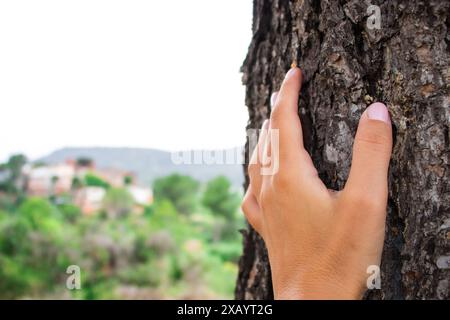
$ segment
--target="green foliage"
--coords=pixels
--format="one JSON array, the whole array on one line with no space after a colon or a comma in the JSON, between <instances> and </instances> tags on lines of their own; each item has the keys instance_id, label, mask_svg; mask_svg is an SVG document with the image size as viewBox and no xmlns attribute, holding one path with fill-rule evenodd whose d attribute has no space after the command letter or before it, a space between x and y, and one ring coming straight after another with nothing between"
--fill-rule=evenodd
<instances>
[{"instance_id":1,"label":"green foliage","mask_svg":"<svg viewBox=\"0 0 450 320\"><path fill-rule=\"evenodd\" d=\"M133 214L133 199L125 189L108 188L104 201L104 206L109 218L99 215L85 216L81 214L80 209L65 198L63 203L55 206L47 199L36 197L26 198L19 206L11 205L4 207L0 201L0 298L50 298L103 299L222 298L232 298L237 270L236 264L242 248L240 236L236 231L229 237L216 237L215 229L231 223L235 231L242 221L223 213L202 207L197 195L198 181L172 176L161 180L160 185L163 197L156 197L156 202L141 215ZM81 290L68 291L65 286L67 267L73 264L81 267ZM194 206L198 209L193 214L180 214L179 207L190 213ZM178 204L171 200L173 195Z\"/></svg>"},{"instance_id":2,"label":"green foliage","mask_svg":"<svg viewBox=\"0 0 450 320\"><path fill-rule=\"evenodd\" d=\"M75 205L68 203L66 204L62 204L58 206L58 208L61 213L63 218L70 222L75 222L80 216L81 218L81 211L79 207Z\"/></svg>"},{"instance_id":3,"label":"green foliage","mask_svg":"<svg viewBox=\"0 0 450 320\"><path fill-rule=\"evenodd\" d=\"M161 200L165 199L173 203L178 212L185 214L191 214L195 207L197 193L200 185L199 182L190 177L177 174L173 174L169 176L155 180L154 185L154 192L155 198Z\"/></svg>"},{"instance_id":4,"label":"green foliage","mask_svg":"<svg viewBox=\"0 0 450 320\"><path fill-rule=\"evenodd\" d=\"M75 176L72 180L71 189L73 190L77 190L83 187L84 183L83 183L82 179L79 178L81 177Z\"/></svg>"},{"instance_id":5,"label":"green foliage","mask_svg":"<svg viewBox=\"0 0 450 320\"><path fill-rule=\"evenodd\" d=\"M62 237L62 226L58 210L50 204L47 200L39 198L29 198L19 207L17 213L10 215L8 219L1 219L0 224L0 296L12 298L31 292L51 289L60 274L57 263L58 255L63 244Z\"/></svg>"},{"instance_id":6,"label":"green foliage","mask_svg":"<svg viewBox=\"0 0 450 320\"><path fill-rule=\"evenodd\" d=\"M20 216L19 218L25 223L29 225L31 229L44 231L45 233L52 234L56 234L62 231L60 221L61 216L57 209L46 199L36 197L32 197L27 199L19 208L18 211Z\"/></svg>"},{"instance_id":7,"label":"green foliage","mask_svg":"<svg viewBox=\"0 0 450 320\"><path fill-rule=\"evenodd\" d=\"M206 189L203 196L202 202L204 206L210 209L212 213L222 216L226 218L233 218L239 205L240 201L239 196L231 191L231 184L227 178L223 176L219 176L208 182Z\"/></svg>"},{"instance_id":8,"label":"green foliage","mask_svg":"<svg viewBox=\"0 0 450 320\"><path fill-rule=\"evenodd\" d=\"M23 166L27 163L27 159L24 155L18 154L19 155L14 155L9 158L8 162L1 165L0 168L0 176L2 176L0 183L0 191L6 192L10 194L15 196L20 195L19 179L20 178Z\"/></svg>"},{"instance_id":9,"label":"green foliage","mask_svg":"<svg viewBox=\"0 0 450 320\"><path fill-rule=\"evenodd\" d=\"M101 187L107 189L110 187L110 184L104 180L100 177L92 173L87 173L84 178L85 181L84 182L86 186L92 186Z\"/></svg>"},{"instance_id":10,"label":"green foliage","mask_svg":"<svg viewBox=\"0 0 450 320\"><path fill-rule=\"evenodd\" d=\"M38 162L34 162L32 165L33 168L38 168L47 166L48 164L42 161L36 161Z\"/></svg>"},{"instance_id":11,"label":"green foliage","mask_svg":"<svg viewBox=\"0 0 450 320\"><path fill-rule=\"evenodd\" d=\"M15 210L16 206L18 202L17 200L17 196L13 194L9 193L10 194L1 192L2 190L1 183L0 186L0 208L7 211L11 211Z\"/></svg>"},{"instance_id":12,"label":"green foliage","mask_svg":"<svg viewBox=\"0 0 450 320\"><path fill-rule=\"evenodd\" d=\"M236 213L240 203L240 198L237 193L233 192L231 189L231 184L227 178L223 176L219 176L208 182L202 200L202 204L212 212L216 217L214 227L213 225L214 235L213 240L216 240L224 238L228 238L232 239L236 237L237 230L236 221Z\"/></svg>"},{"instance_id":13,"label":"green foliage","mask_svg":"<svg viewBox=\"0 0 450 320\"><path fill-rule=\"evenodd\" d=\"M126 189L120 188L112 188L107 191L103 201L103 206L107 213L111 217L118 217L126 214L131 212L133 208L134 203L134 199Z\"/></svg>"},{"instance_id":14,"label":"green foliage","mask_svg":"<svg viewBox=\"0 0 450 320\"><path fill-rule=\"evenodd\" d=\"M128 175L124 177L124 185L131 185L133 182L133 178L132 176L128 176Z\"/></svg>"},{"instance_id":15,"label":"green foliage","mask_svg":"<svg viewBox=\"0 0 450 320\"><path fill-rule=\"evenodd\" d=\"M1 210L0 211L0 223L1 225L2 221L4 221L8 219L9 217L9 213L5 211Z\"/></svg>"},{"instance_id":16,"label":"green foliage","mask_svg":"<svg viewBox=\"0 0 450 320\"><path fill-rule=\"evenodd\" d=\"M166 199L161 199L163 200L157 200L155 204L153 206L153 214L155 219L153 220L163 221L167 221L168 219L172 219L176 218L178 214L177 210L172 202Z\"/></svg>"},{"instance_id":17,"label":"green foliage","mask_svg":"<svg viewBox=\"0 0 450 320\"><path fill-rule=\"evenodd\" d=\"M228 261L237 263L242 252L242 249L240 241L236 241L232 242L228 242L221 242L215 243L210 246L210 251L212 255L215 255L219 257L223 261Z\"/></svg>"},{"instance_id":18,"label":"green foliage","mask_svg":"<svg viewBox=\"0 0 450 320\"><path fill-rule=\"evenodd\" d=\"M20 176L23 166L27 163L27 159L24 155L20 154L18 154L10 157L8 161L7 166L11 172L12 174L12 179L16 179Z\"/></svg>"}]
</instances>

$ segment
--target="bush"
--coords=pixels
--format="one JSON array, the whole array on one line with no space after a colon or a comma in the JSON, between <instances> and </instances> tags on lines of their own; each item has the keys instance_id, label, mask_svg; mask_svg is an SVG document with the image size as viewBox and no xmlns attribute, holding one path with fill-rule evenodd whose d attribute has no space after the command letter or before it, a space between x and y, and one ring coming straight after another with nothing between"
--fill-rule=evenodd
<instances>
[{"instance_id":1,"label":"bush","mask_svg":"<svg viewBox=\"0 0 450 320\"><path fill-rule=\"evenodd\" d=\"M130 195L125 189L108 188L104 203L106 211L114 211L113 219L106 219L100 215L88 216L81 215L79 208L67 201L56 206L46 199L34 197L25 199L19 207L13 203L6 209L0 206L0 298L60 298L95 299L122 298L134 292L142 292L162 298L204 297L213 298L232 298L236 274L236 263L241 251L240 237L235 232L228 238L213 236L215 226L219 226L220 233L229 220L222 215L214 215L200 206L194 214L179 214L179 208L186 208L185 213L191 213L193 208L199 204L199 198L195 190L198 186L196 181L178 177L173 177L159 184L168 193L149 207L146 215L129 215L134 203ZM68 265L80 265L82 290L69 291L65 289L65 282L68 276L65 272ZM178 202L178 209L171 199L172 195Z\"/></svg>"},{"instance_id":2,"label":"bush","mask_svg":"<svg viewBox=\"0 0 450 320\"><path fill-rule=\"evenodd\" d=\"M239 206L240 200L237 194L231 191L231 184L227 178L223 176L219 176L208 182L206 189L203 196L202 202L205 207L209 209L212 213L217 215L222 216L228 219L233 219L237 209Z\"/></svg>"},{"instance_id":3,"label":"bush","mask_svg":"<svg viewBox=\"0 0 450 320\"><path fill-rule=\"evenodd\" d=\"M110 188L107 192L104 198L103 203L104 208L110 217L119 217L129 213L133 210L134 200L130 193L126 189L118 188Z\"/></svg>"},{"instance_id":4,"label":"bush","mask_svg":"<svg viewBox=\"0 0 450 320\"><path fill-rule=\"evenodd\" d=\"M221 243L216 243L210 246L210 253L219 257L224 262L228 261L237 263L242 252L242 247L240 242L219 242Z\"/></svg>"},{"instance_id":5,"label":"bush","mask_svg":"<svg viewBox=\"0 0 450 320\"><path fill-rule=\"evenodd\" d=\"M162 200L168 200L174 205L178 212L185 214L193 213L191 212L195 209L196 197L199 187L199 182L190 177L177 174L173 174L169 176L155 180L154 185L154 194L157 201Z\"/></svg>"},{"instance_id":6,"label":"bush","mask_svg":"<svg viewBox=\"0 0 450 320\"><path fill-rule=\"evenodd\" d=\"M96 175L91 173L87 173L84 178L84 182L86 186L101 187L107 189L110 187L110 184L104 180L100 177Z\"/></svg>"},{"instance_id":7,"label":"bush","mask_svg":"<svg viewBox=\"0 0 450 320\"><path fill-rule=\"evenodd\" d=\"M81 215L81 211L79 207L75 205L71 204L63 204L58 206L58 209L61 213L63 218L70 222L75 222Z\"/></svg>"}]
</instances>

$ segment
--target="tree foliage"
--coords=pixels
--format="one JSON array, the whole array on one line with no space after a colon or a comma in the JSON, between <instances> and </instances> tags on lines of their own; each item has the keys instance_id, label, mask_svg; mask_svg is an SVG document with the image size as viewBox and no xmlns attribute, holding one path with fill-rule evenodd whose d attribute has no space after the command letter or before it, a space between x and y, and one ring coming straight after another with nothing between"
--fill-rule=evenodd
<instances>
[{"instance_id":1,"label":"tree foliage","mask_svg":"<svg viewBox=\"0 0 450 320\"><path fill-rule=\"evenodd\" d=\"M172 175L155 180L154 185L154 192L155 198L162 199L166 199L173 203L173 204L178 211L183 214L191 214L195 207L196 198L199 188L199 182L190 177L177 174L172 174Z\"/></svg>"},{"instance_id":2,"label":"tree foliage","mask_svg":"<svg viewBox=\"0 0 450 320\"><path fill-rule=\"evenodd\" d=\"M46 197L26 197L19 203L6 204L0 201L0 299L31 298L115 299L120 298L130 299L141 298L149 299L174 298L231 298L237 271L236 263L242 248L236 224L231 238L216 238L215 231L217 225L222 225L224 220L202 206L198 192L199 183L187 177L172 177L159 180L164 198L157 197L148 214L138 214L134 210L134 201L126 189L109 187L106 192L103 205L108 217L98 212L91 215L83 215L79 207L72 203L69 194L63 203L54 204ZM81 290L66 290L67 275L66 270L69 265L78 265L81 269ZM192 214L181 214L170 198L177 200L179 208L198 208L195 212L185 209Z\"/></svg>"},{"instance_id":3,"label":"tree foliage","mask_svg":"<svg viewBox=\"0 0 450 320\"><path fill-rule=\"evenodd\" d=\"M231 183L226 177L222 176L218 176L212 180L207 183L206 189L203 195L202 202L204 206L210 209L212 213L218 215L222 216L226 218L231 218L235 214L240 202L239 196L231 190Z\"/></svg>"},{"instance_id":4,"label":"tree foliage","mask_svg":"<svg viewBox=\"0 0 450 320\"><path fill-rule=\"evenodd\" d=\"M0 166L0 190L11 194L18 195L20 188L19 184L22 171L23 167L27 162L27 158L21 154L17 154L10 157L8 161Z\"/></svg>"},{"instance_id":5,"label":"tree foliage","mask_svg":"<svg viewBox=\"0 0 450 320\"><path fill-rule=\"evenodd\" d=\"M110 184L100 177L92 173L87 173L84 178L85 182L84 180L86 186L94 186L101 187L107 189L110 187Z\"/></svg>"},{"instance_id":6,"label":"tree foliage","mask_svg":"<svg viewBox=\"0 0 450 320\"><path fill-rule=\"evenodd\" d=\"M126 189L120 188L110 188L107 192L104 198L103 202L103 206L109 217L117 217L125 215L131 212L133 208L134 203L134 199Z\"/></svg>"}]
</instances>

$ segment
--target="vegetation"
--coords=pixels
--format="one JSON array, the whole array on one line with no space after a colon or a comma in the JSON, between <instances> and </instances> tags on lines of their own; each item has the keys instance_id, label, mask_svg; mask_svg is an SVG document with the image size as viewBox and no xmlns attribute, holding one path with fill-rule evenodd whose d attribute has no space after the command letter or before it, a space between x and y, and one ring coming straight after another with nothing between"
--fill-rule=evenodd
<instances>
[{"instance_id":1,"label":"vegetation","mask_svg":"<svg viewBox=\"0 0 450 320\"><path fill-rule=\"evenodd\" d=\"M199 187L199 183L191 177L177 174L173 174L167 177L157 179L154 184L154 196L160 199L165 199L171 202L180 213L187 214L193 212L196 202L196 197Z\"/></svg>"},{"instance_id":2,"label":"vegetation","mask_svg":"<svg viewBox=\"0 0 450 320\"><path fill-rule=\"evenodd\" d=\"M118 188L110 188L107 192L105 197L103 201L104 202L103 206L106 211L112 217L116 217L125 215L128 213L132 212L133 208L134 201L132 197L126 189Z\"/></svg>"},{"instance_id":3,"label":"vegetation","mask_svg":"<svg viewBox=\"0 0 450 320\"><path fill-rule=\"evenodd\" d=\"M87 173L85 176L85 180L84 182L86 186L90 186L101 187L106 189L110 187L109 183L104 180L100 177L92 173Z\"/></svg>"},{"instance_id":4,"label":"vegetation","mask_svg":"<svg viewBox=\"0 0 450 320\"><path fill-rule=\"evenodd\" d=\"M239 195L231 190L231 184L227 178L223 176L218 176L207 183L206 189L203 195L202 202L204 207L208 208L211 214L215 215L217 220L220 221L220 229L215 231L220 232L219 238L225 237L228 238L235 238L236 223L236 219L234 219L235 214L240 202L240 198Z\"/></svg>"},{"instance_id":5,"label":"vegetation","mask_svg":"<svg viewBox=\"0 0 450 320\"><path fill-rule=\"evenodd\" d=\"M0 199L11 199L0 203L0 298L68 298L81 299L196 298L232 298L237 270L237 262L241 252L241 241L238 231L245 223L237 209L238 195L232 191L227 178L221 177L209 182L202 193L200 183L187 176L173 175L155 181L155 202L141 214L135 213L130 196L125 189L115 188L106 183L102 184L106 191L102 210L97 214L87 216L82 214L80 209L68 200L63 203L54 201L54 197L16 197L17 189L0 190ZM67 268L71 265L78 265L81 271L81 290L66 289ZM217 231L223 229L224 222L232 222L233 228L227 233ZM88 185L96 180L91 177L83 182ZM12 185L17 185L17 181L11 181ZM20 173L15 179L20 180Z\"/></svg>"},{"instance_id":6,"label":"vegetation","mask_svg":"<svg viewBox=\"0 0 450 320\"><path fill-rule=\"evenodd\" d=\"M213 214L217 214L229 219L233 217L240 202L237 193L231 192L231 184L227 178L223 176L220 176L208 182L207 187L202 199L204 206L210 209Z\"/></svg>"}]
</instances>

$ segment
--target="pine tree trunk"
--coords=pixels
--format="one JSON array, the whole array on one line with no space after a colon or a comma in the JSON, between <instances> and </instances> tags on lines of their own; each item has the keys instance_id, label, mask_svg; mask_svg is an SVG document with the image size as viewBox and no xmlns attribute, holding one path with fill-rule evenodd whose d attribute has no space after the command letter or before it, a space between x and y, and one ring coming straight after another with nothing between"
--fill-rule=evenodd
<instances>
[{"instance_id":1,"label":"pine tree trunk","mask_svg":"<svg viewBox=\"0 0 450 320\"><path fill-rule=\"evenodd\" d=\"M305 79L299 105L299 114L302 120L305 142L322 179L329 188L339 189L343 187L349 172L353 139L360 116L371 101L383 101L390 109L394 130L394 146L389 176L389 196L386 238L382 260L382 289L368 292L367 299L450 299L450 170L449 166L450 78L450 0L441 1L313 0L254 0L253 38L242 69L250 120L248 128L259 128L270 113L269 101L271 92L277 90L292 61L296 60L302 69ZM240 262L236 293L238 299L273 299L268 259L263 242L251 228L244 232L244 251ZM381 8L381 29L371 29L367 19L373 12L366 10L371 3Z\"/></svg>"}]
</instances>

